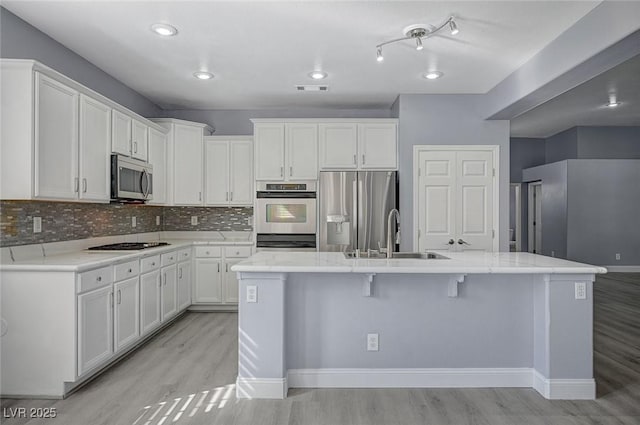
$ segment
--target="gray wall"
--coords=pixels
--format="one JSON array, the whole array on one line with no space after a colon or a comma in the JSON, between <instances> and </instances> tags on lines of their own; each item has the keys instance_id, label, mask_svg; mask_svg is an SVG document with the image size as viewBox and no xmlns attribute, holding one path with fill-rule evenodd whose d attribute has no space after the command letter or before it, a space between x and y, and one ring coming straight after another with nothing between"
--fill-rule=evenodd
<instances>
[{"instance_id":1,"label":"gray wall","mask_svg":"<svg viewBox=\"0 0 640 425\"><path fill-rule=\"evenodd\" d=\"M523 182L542 181L542 252L537 253L562 258L567 258L567 161L563 161L523 170ZM527 227L527 222L523 222L523 226Z\"/></svg>"},{"instance_id":2,"label":"gray wall","mask_svg":"<svg viewBox=\"0 0 640 425\"><path fill-rule=\"evenodd\" d=\"M553 163L559 161L570 159L574 159L578 157L578 134L577 127L572 128L557 134L546 139L545 144L545 163Z\"/></svg>"},{"instance_id":3,"label":"gray wall","mask_svg":"<svg viewBox=\"0 0 640 425\"><path fill-rule=\"evenodd\" d=\"M164 116L209 124L215 128L215 135L253 135L253 125L249 119L256 118L387 118L391 117L391 109L336 109L314 108L300 108L298 109L240 110L164 110Z\"/></svg>"},{"instance_id":4,"label":"gray wall","mask_svg":"<svg viewBox=\"0 0 640 425\"><path fill-rule=\"evenodd\" d=\"M617 127L582 126L577 127L578 135L578 147L577 158L584 159L640 159L640 126Z\"/></svg>"},{"instance_id":5,"label":"gray wall","mask_svg":"<svg viewBox=\"0 0 640 425\"><path fill-rule=\"evenodd\" d=\"M152 102L80 56L21 19L4 8L0 7L0 54L1 58L24 59L34 59L84 85L145 117L153 117L162 116L162 110ZM117 56L112 58L117 61Z\"/></svg>"},{"instance_id":6,"label":"gray wall","mask_svg":"<svg viewBox=\"0 0 640 425\"><path fill-rule=\"evenodd\" d=\"M640 265L640 160L604 160L568 160L568 255L569 259L592 264L622 266L629 265ZM615 257L616 252L621 254L621 260L617 261Z\"/></svg>"},{"instance_id":7,"label":"gray wall","mask_svg":"<svg viewBox=\"0 0 640 425\"><path fill-rule=\"evenodd\" d=\"M498 145L500 149L499 204L499 223L500 251L508 251L509 205L509 121L488 121L483 118L484 95L399 95L399 162L400 206L403 234L400 250L413 250L413 177L413 145Z\"/></svg>"}]
</instances>

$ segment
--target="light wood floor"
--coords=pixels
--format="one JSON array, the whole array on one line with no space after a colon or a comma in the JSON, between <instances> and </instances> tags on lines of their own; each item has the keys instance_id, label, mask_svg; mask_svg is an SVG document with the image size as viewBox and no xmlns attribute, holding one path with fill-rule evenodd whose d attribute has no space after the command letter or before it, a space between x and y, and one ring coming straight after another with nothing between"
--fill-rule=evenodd
<instances>
[{"instance_id":1,"label":"light wood floor","mask_svg":"<svg viewBox=\"0 0 640 425\"><path fill-rule=\"evenodd\" d=\"M55 419L28 420L0 418L3 424L91 425L110 424L134 425L239 424L255 425L286 424L316 425L361 424L504 425L640 424L640 274L611 274L598 278L595 288L595 371L599 398L594 401L547 401L532 389L340 389L291 390L286 400L236 400L233 387L237 369L237 316L232 313L189 313L129 357L65 400L2 400L2 408L56 407L58 415Z\"/></svg>"}]
</instances>

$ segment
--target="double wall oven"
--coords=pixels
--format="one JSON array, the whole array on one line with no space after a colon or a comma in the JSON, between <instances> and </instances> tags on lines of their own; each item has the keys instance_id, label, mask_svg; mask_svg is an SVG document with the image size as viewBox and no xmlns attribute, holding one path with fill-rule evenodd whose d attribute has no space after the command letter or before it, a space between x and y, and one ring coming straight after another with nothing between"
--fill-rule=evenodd
<instances>
[{"instance_id":1,"label":"double wall oven","mask_svg":"<svg viewBox=\"0 0 640 425\"><path fill-rule=\"evenodd\" d=\"M317 184L314 180L306 182L258 182L255 217L256 233L256 245L258 250L272 250L276 249L289 250L305 250L316 251L317 212L316 195Z\"/></svg>"}]
</instances>

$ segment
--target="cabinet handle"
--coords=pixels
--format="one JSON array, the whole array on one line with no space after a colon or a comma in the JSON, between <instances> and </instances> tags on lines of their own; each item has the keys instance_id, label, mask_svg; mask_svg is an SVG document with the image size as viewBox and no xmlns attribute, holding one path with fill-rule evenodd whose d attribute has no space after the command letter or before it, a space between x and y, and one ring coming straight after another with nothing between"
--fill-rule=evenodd
<instances>
[{"instance_id":1,"label":"cabinet handle","mask_svg":"<svg viewBox=\"0 0 640 425\"><path fill-rule=\"evenodd\" d=\"M228 267L228 263L226 263L225 266L225 271L228 272L229 271Z\"/></svg>"},{"instance_id":2,"label":"cabinet handle","mask_svg":"<svg viewBox=\"0 0 640 425\"><path fill-rule=\"evenodd\" d=\"M280 167L280 172L281 170L280 175L282 177L284 177L284 167Z\"/></svg>"},{"instance_id":3,"label":"cabinet handle","mask_svg":"<svg viewBox=\"0 0 640 425\"><path fill-rule=\"evenodd\" d=\"M233 201L233 192L230 192L230 201Z\"/></svg>"},{"instance_id":4,"label":"cabinet handle","mask_svg":"<svg viewBox=\"0 0 640 425\"><path fill-rule=\"evenodd\" d=\"M137 142L134 142L134 153L137 153Z\"/></svg>"},{"instance_id":5,"label":"cabinet handle","mask_svg":"<svg viewBox=\"0 0 640 425\"><path fill-rule=\"evenodd\" d=\"M86 193L87 191L87 179L85 178L83 178L83 193Z\"/></svg>"},{"instance_id":6,"label":"cabinet handle","mask_svg":"<svg viewBox=\"0 0 640 425\"><path fill-rule=\"evenodd\" d=\"M288 167L290 168L290 176L292 176L292 166Z\"/></svg>"},{"instance_id":7,"label":"cabinet handle","mask_svg":"<svg viewBox=\"0 0 640 425\"><path fill-rule=\"evenodd\" d=\"M157 264L154 262L152 262L151 265L154 266Z\"/></svg>"},{"instance_id":8,"label":"cabinet handle","mask_svg":"<svg viewBox=\"0 0 640 425\"><path fill-rule=\"evenodd\" d=\"M182 279L182 268L177 269L179 270L179 274L178 278L181 279Z\"/></svg>"},{"instance_id":9,"label":"cabinet handle","mask_svg":"<svg viewBox=\"0 0 640 425\"><path fill-rule=\"evenodd\" d=\"M103 281L102 280L102 277L100 276L98 276L96 280L99 282Z\"/></svg>"},{"instance_id":10,"label":"cabinet handle","mask_svg":"<svg viewBox=\"0 0 640 425\"><path fill-rule=\"evenodd\" d=\"M128 273L132 273L132 268L129 268L128 271Z\"/></svg>"},{"instance_id":11,"label":"cabinet handle","mask_svg":"<svg viewBox=\"0 0 640 425\"><path fill-rule=\"evenodd\" d=\"M219 274L220 271L220 263L217 264L218 272Z\"/></svg>"},{"instance_id":12,"label":"cabinet handle","mask_svg":"<svg viewBox=\"0 0 640 425\"><path fill-rule=\"evenodd\" d=\"M77 178L74 178L74 192L78 192L79 190L79 178L75 177Z\"/></svg>"},{"instance_id":13,"label":"cabinet handle","mask_svg":"<svg viewBox=\"0 0 640 425\"><path fill-rule=\"evenodd\" d=\"M202 201L202 192L199 192L199 201Z\"/></svg>"},{"instance_id":14,"label":"cabinet handle","mask_svg":"<svg viewBox=\"0 0 640 425\"><path fill-rule=\"evenodd\" d=\"M229 192L226 192L225 199L225 201L229 201Z\"/></svg>"},{"instance_id":15,"label":"cabinet handle","mask_svg":"<svg viewBox=\"0 0 640 425\"><path fill-rule=\"evenodd\" d=\"M166 273L164 273L164 286L166 286L167 278Z\"/></svg>"},{"instance_id":16,"label":"cabinet handle","mask_svg":"<svg viewBox=\"0 0 640 425\"><path fill-rule=\"evenodd\" d=\"M120 289L118 290L117 303L118 305L121 304L121 291Z\"/></svg>"},{"instance_id":17,"label":"cabinet handle","mask_svg":"<svg viewBox=\"0 0 640 425\"><path fill-rule=\"evenodd\" d=\"M357 163L357 158L355 154L353 156L353 165L356 165Z\"/></svg>"},{"instance_id":18,"label":"cabinet handle","mask_svg":"<svg viewBox=\"0 0 640 425\"><path fill-rule=\"evenodd\" d=\"M365 160L365 154L362 154L362 164L364 165L366 163Z\"/></svg>"}]
</instances>

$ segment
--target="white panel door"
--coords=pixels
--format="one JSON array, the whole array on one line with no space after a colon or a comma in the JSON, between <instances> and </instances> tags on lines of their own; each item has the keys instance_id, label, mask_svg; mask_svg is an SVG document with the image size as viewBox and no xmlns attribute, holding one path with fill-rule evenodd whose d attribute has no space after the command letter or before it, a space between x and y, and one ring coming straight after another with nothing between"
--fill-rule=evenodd
<instances>
[{"instance_id":1,"label":"white panel door","mask_svg":"<svg viewBox=\"0 0 640 425\"><path fill-rule=\"evenodd\" d=\"M419 152L419 162L420 172L418 197L419 225L419 251L430 250L442 250L452 248L451 241L456 237L456 224L454 220L455 198L455 152L439 151Z\"/></svg>"},{"instance_id":2,"label":"white panel door","mask_svg":"<svg viewBox=\"0 0 640 425\"><path fill-rule=\"evenodd\" d=\"M491 251L493 243L493 153L489 151L470 151L466 150L456 152L457 183L456 188L456 216L455 220L458 225L456 241L459 250L472 250Z\"/></svg>"},{"instance_id":3,"label":"white panel door","mask_svg":"<svg viewBox=\"0 0 640 425\"><path fill-rule=\"evenodd\" d=\"M229 260L225 259L225 266L223 282L224 282L224 303L238 303L239 299L239 284L237 278L237 272L231 271L231 267L241 261L241 259L235 260Z\"/></svg>"},{"instance_id":4,"label":"white panel door","mask_svg":"<svg viewBox=\"0 0 640 425\"><path fill-rule=\"evenodd\" d=\"M141 335L147 334L160 325L161 317L160 303L161 299L161 284L160 271L156 270L140 276L140 318L140 331Z\"/></svg>"},{"instance_id":5,"label":"white panel door","mask_svg":"<svg viewBox=\"0 0 640 425\"><path fill-rule=\"evenodd\" d=\"M80 199L96 201L110 201L110 156L111 134L111 108L85 95L80 95L80 132L79 137Z\"/></svg>"},{"instance_id":6,"label":"white panel door","mask_svg":"<svg viewBox=\"0 0 640 425\"><path fill-rule=\"evenodd\" d=\"M191 261L183 262L177 264L177 288L176 292L177 300L177 310L181 311L187 308L191 303Z\"/></svg>"},{"instance_id":7,"label":"white panel door","mask_svg":"<svg viewBox=\"0 0 640 425\"><path fill-rule=\"evenodd\" d=\"M77 375L81 376L88 371L106 362L111 356L113 352L112 286L108 286L78 296L78 365Z\"/></svg>"},{"instance_id":8,"label":"white panel door","mask_svg":"<svg viewBox=\"0 0 640 425\"><path fill-rule=\"evenodd\" d=\"M42 198L65 199L75 199L79 188L78 171L78 92L62 84L39 73L36 73L35 140L35 197Z\"/></svg>"},{"instance_id":9,"label":"white panel door","mask_svg":"<svg viewBox=\"0 0 640 425\"><path fill-rule=\"evenodd\" d=\"M199 258L196 261L194 302L199 303L219 303L223 301L222 286L221 259Z\"/></svg>"},{"instance_id":10,"label":"white panel door","mask_svg":"<svg viewBox=\"0 0 640 425\"><path fill-rule=\"evenodd\" d=\"M114 330L115 350L116 352L124 347L133 343L139 338L140 332L140 324L139 279L136 275L136 277L114 284L114 295L115 299L114 306Z\"/></svg>"},{"instance_id":11,"label":"white panel door","mask_svg":"<svg viewBox=\"0 0 640 425\"><path fill-rule=\"evenodd\" d=\"M318 125L319 145L319 166L320 170L343 169L356 169L358 165L357 160L357 124L353 123L327 123Z\"/></svg>"},{"instance_id":12,"label":"white panel door","mask_svg":"<svg viewBox=\"0 0 640 425\"><path fill-rule=\"evenodd\" d=\"M174 265L168 266L161 269L161 277L162 281L161 294L161 321L163 322L176 314L177 310L176 290L177 284L177 274L176 272L177 268L175 264Z\"/></svg>"},{"instance_id":13,"label":"white panel door","mask_svg":"<svg viewBox=\"0 0 640 425\"><path fill-rule=\"evenodd\" d=\"M277 181L284 180L285 172L284 168L285 164L285 141L284 124L255 124L254 130L255 152L255 180L268 180Z\"/></svg>"},{"instance_id":14,"label":"white panel door","mask_svg":"<svg viewBox=\"0 0 640 425\"><path fill-rule=\"evenodd\" d=\"M369 123L358 125L358 148L360 168L365 169L397 169L397 139L396 124L392 123Z\"/></svg>"},{"instance_id":15,"label":"white panel door","mask_svg":"<svg viewBox=\"0 0 640 425\"><path fill-rule=\"evenodd\" d=\"M253 205L254 191L253 164L253 143L250 141L229 141L230 151L230 156L229 160L230 168L230 205Z\"/></svg>"},{"instance_id":16,"label":"white panel door","mask_svg":"<svg viewBox=\"0 0 640 425\"><path fill-rule=\"evenodd\" d=\"M152 193L153 199L148 203L161 205L167 203L167 135L150 127L149 130L149 139L148 144L149 150L148 154L149 162L153 167L152 176Z\"/></svg>"},{"instance_id":17,"label":"white panel door","mask_svg":"<svg viewBox=\"0 0 640 425\"><path fill-rule=\"evenodd\" d=\"M205 205L227 205L229 201L229 141L218 141L206 140L205 145Z\"/></svg>"},{"instance_id":18,"label":"white panel door","mask_svg":"<svg viewBox=\"0 0 640 425\"><path fill-rule=\"evenodd\" d=\"M133 157L147 162L148 156L148 133L149 127L145 124L138 121L134 120L132 124L132 143L131 148Z\"/></svg>"},{"instance_id":19,"label":"white panel door","mask_svg":"<svg viewBox=\"0 0 640 425\"><path fill-rule=\"evenodd\" d=\"M292 123L285 125L286 135L285 139L286 143L287 167L285 170L285 180L289 180L293 181L300 180L318 180L318 128L317 124Z\"/></svg>"},{"instance_id":20,"label":"white panel door","mask_svg":"<svg viewBox=\"0 0 640 425\"><path fill-rule=\"evenodd\" d=\"M112 132L111 149L113 153L118 153L123 155L130 156L131 154L132 130L132 118L116 110L113 110L112 115Z\"/></svg>"},{"instance_id":21,"label":"white panel door","mask_svg":"<svg viewBox=\"0 0 640 425\"><path fill-rule=\"evenodd\" d=\"M177 205L202 205L203 203L203 134L202 128L176 124L174 132L174 203Z\"/></svg>"}]
</instances>

